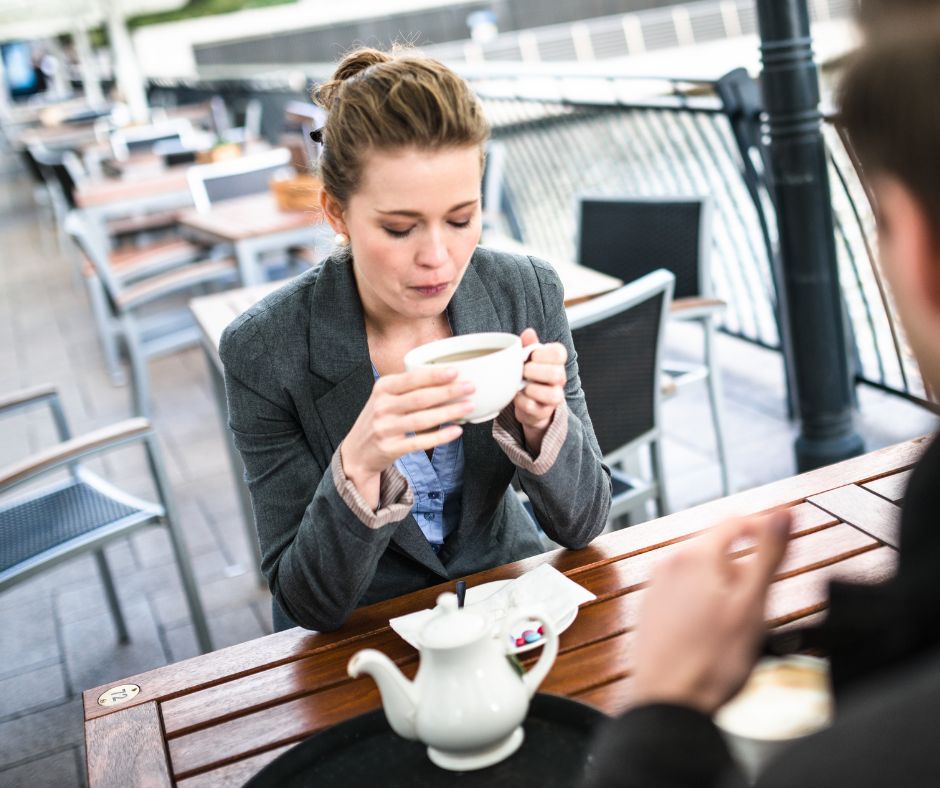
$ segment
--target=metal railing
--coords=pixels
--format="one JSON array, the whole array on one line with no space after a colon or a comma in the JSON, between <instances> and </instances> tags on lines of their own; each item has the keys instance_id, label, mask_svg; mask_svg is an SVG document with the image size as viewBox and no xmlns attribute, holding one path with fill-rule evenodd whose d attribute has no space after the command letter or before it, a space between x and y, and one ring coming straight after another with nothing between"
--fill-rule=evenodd
<instances>
[{"instance_id":1,"label":"metal railing","mask_svg":"<svg viewBox=\"0 0 940 788\"><path fill-rule=\"evenodd\" d=\"M730 305L721 325L726 332L774 349L781 347L776 318L776 296L771 263L778 246L774 206L756 118L735 118L716 92L718 83L671 79L658 98L622 98L634 81L624 77L582 78L573 92L569 78L556 77L553 97L549 77L520 79L518 74L501 79L490 73L472 80L492 121L494 140L504 148L501 165L505 230L550 258L575 259L578 195L711 195L714 205L712 269L716 294ZM929 397L916 363L907 346L893 306L877 266L874 218L867 195L842 137L830 122L824 126L828 147L839 270L857 380L900 395L929 407Z\"/></svg>"}]
</instances>

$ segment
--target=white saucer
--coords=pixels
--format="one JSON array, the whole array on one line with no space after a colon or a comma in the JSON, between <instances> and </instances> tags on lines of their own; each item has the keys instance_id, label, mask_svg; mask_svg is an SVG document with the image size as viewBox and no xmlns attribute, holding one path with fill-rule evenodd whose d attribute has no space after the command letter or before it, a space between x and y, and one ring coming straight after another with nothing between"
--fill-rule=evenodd
<instances>
[{"instance_id":1,"label":"white saucer","mask_svg":"<svg viewBox=\"0 0 940 788\"><path fill-rule=\"evenodd\" d=\"M482 602L498 592L512 581L508 580L499 580L476 586L469 586L466 591L465 600L465 605L469 607ZM556 619L552 621L557 634L564 632L576 619L579 607L575 606ZM522 620L514 627L511 633L515 639L522 636L522 632L530 629L537 630L539 624L535 621L528 621ZM543 645L544 639L540 638L539 640L520 646L511 645L508 649L508 653L516 654L532 650Z\"/></svg>"}]
</instances>

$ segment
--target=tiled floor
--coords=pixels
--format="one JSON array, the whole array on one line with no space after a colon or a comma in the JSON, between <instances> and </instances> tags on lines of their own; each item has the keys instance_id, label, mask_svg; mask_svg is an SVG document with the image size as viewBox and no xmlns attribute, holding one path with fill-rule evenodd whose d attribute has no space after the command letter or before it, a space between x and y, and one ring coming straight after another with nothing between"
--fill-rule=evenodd
<instances>
[{"instance_id":1,"label":"tiled floor","mask_svg":"<svg viewBox=\"0 0 940 788\"><path fill-rule=\"evenodd\" d=\"M107 549L131 630L131 644L118 647L92 558L76 560L0 594L0 785L68 787L85 783L80 695L82 689L196 654L196 645L163 529L154 529ZM0 159L0 392L44 382L58 385L74 432L79 433L129 416L129 392L108 383L84 292L75 275L73 261L59 249L47 214L35 206L32 187L11 159ZM270 631L269 599L247 570L249 557L205 364L198 348L151 363L155 411L154 417L215 643L219 647L261 636ZM725 337L721 341L731 464L738 489L793 474L792 427L785 418L781 365L777 355ZM719 495L719 482L706 403L703 392L685 394L665 405L665 460L673 508L683 508ZM860 423L871 449L928 432L933 422L927 414L897 398L862 389ZM54 441L47 415L39 410L0 420L0 467ZM143 458L137 449L125 449L94 463L98 470L133 491L143 492ZM680 355L697 337L678 333L669 340L672 353Z\"/></svg>"}]
</instances>

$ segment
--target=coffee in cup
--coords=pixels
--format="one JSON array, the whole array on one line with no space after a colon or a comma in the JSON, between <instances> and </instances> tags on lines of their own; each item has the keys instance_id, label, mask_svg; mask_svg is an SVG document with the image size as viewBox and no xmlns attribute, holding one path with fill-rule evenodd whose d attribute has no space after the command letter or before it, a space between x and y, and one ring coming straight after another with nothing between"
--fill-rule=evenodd
<instances>
[{"instance_id":1,"label":"coffee in cup","mask_svg":"<svg viewBox=\"0 0 940 788\"><path fill-rule=\"evenodd\" d=\"M469 396L476 406L465 418L465 422L478 423L493 420L523 386L522 373L524 364L533 350L542 346L538 342L523 348L520 337L511 333L489 332L455 336L431 342L413 349L406 354L404 360L406 370L410 371L424 367L455 367L458 372L458 380L472 383L476 391Z\"/></svg>"},{"instance_id":2,"label":"coffee in cup","mask_svg":"<svg viewBox=\"0 0 940 788\"><path fill-rule=\"evenodd\" d=\"M759 662L738 694L716 712L714 721L724 736L733 755L750 781L754 781L768 760L794 741L828 726L832 719L833 707L827 661L818 658L796 655L782 658L765 659Z\"/></svg>"}]
</instances>

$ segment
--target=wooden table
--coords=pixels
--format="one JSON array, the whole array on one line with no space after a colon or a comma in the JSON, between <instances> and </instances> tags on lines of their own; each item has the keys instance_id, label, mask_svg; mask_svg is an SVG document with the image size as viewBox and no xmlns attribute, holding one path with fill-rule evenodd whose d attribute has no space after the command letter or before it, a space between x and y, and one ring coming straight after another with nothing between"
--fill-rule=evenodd
<instances>
[{"instance_id":1,"label":"wooden table","mask_svg":"<svg viewBox=\"0 0 940 788\"><path fill-rule=\"evenodd\" d=\"M248 286L258 284L264 280L261 258L265 252L281 250L294 246L325 244L327 237L332 238L332 233L324 223L319 210L301 211L280 211L272 193L264 193L224 201L203 212L192 210L184 212L179 219L181 227L189 234L209 243L225 243L233 246L243 283Z\"/></svg>"},{"instance_id":2,"label":"wooden table","mask_svg":"<svg viewBox=\"0 0 940 788\"><path fill-rule=\"evenodd\" d=\"M431 606L438 592L451 589L449 583L357 610L338 632L321 634L292 629L86 691L84 697L87 760L90 786L169 785L191 788L239 784L290 746L313 733L379 706L379 697L372 679L349 680L345 664L360 648L373 647L387 653L411 677L417 668L417 653L388 628L388 618ZM603 536L581 551L555 551L469 577L470 585L517 576L542 563L550 563L599 597L581 608L578 619L560 637L560 653L541 690L580 699L612 714L626 708L630 697L631 651L637 608L653 567L687 537L732 515L790 507L795 519L792 543L769 593L766 617L772 628L808 623L825 608L827 583L832 577L874 583L890 577L895 569L899 505L909 472L928 441L922 438ZM138 695L114 706L102 707L97 700L114 686L138 685Z\"/></svg>"}]
</instances>

